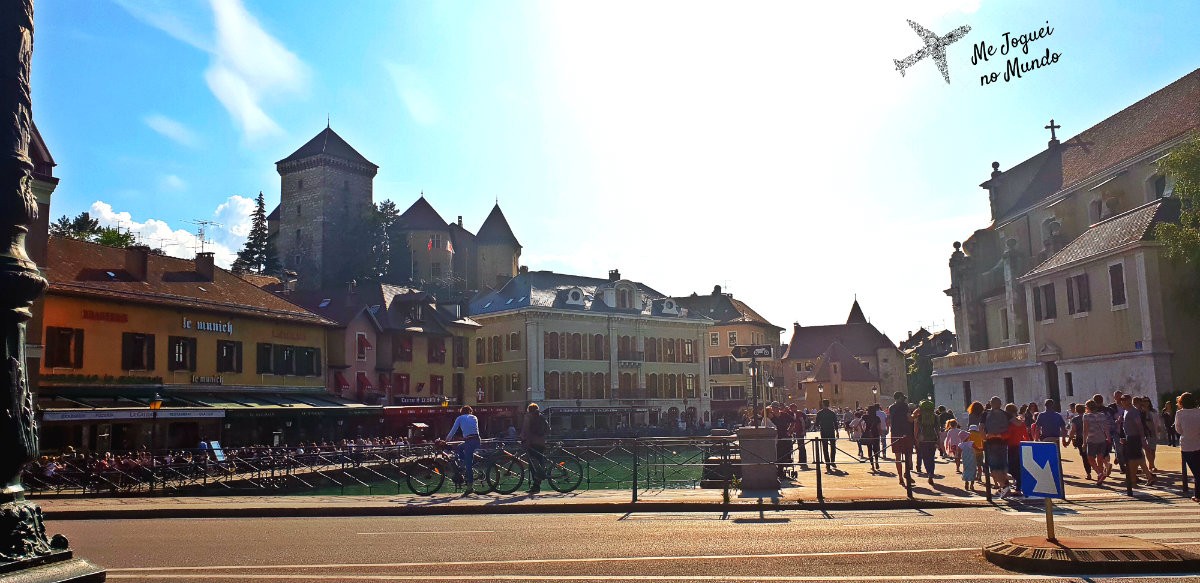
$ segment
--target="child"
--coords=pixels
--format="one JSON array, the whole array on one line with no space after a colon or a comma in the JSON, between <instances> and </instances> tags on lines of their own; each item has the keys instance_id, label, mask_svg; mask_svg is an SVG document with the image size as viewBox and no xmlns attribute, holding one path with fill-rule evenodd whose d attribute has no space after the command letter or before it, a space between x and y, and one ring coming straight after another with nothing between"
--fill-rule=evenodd
<instances>
[{"instance_id":1,"label":"child","mask_svg":"<svg viewBox=\"0 0 1200 583\"><path fill-rule=\"evenodd\" d=\"M944 437L942 447L954 461L956 465L956 473L961 473L961 459L960 444L968 438L968 433L960 428L956 419L951 419L946 422L943 433Z\"/></svg>"},{"instance_id":2,"label":"child","mask_svg":"<svg viewBox=\"0 0 1200 583\"><path fill-rule=\"evenodd\" d=\"M962 477L964 484L964 489L974 492L979 469L977 461L982 451L982 435L977 425L971 425L963 440L959 444L956 449L960 451L962 470ZM976 449L975 436L977 436L980 448Z\"/></svg>"}]
</instances>

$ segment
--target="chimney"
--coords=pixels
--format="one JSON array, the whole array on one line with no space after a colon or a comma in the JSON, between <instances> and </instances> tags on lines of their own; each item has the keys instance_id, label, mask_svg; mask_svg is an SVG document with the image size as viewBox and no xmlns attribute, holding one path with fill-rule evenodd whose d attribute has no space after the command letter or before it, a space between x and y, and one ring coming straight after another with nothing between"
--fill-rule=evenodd
<instances>
[{"instance_id":1,"label":"chimney","mask_svg":"<svg viewBox=\"0 0 1200 583\"><path fill-rule=\"evenodd\" d=\"M618 269L613 269L609 271L608 281L617 281L621 279L620 273Z\"/></svg>"},{"instance_id":2,"label":"chimney","mask_svg":"<svg viewBox=\"0 0 1200 583\"><path fill-rule=\"evenodd\" d=\"M348 288L348 292L351 296L357 293L357 281L353 279L347 282Z\"/></svg>"},{"instance_id":3,"label":"chimney","mask_svg":"<svg viewBox=\"0 0 1200 583\"><path fill-rule=\"evenodd\" d=\"M529 270L528 266L523 265L519 267L519 273L523 275L528 274Z\"/></svg>"},{"instance_id":4,"label":"chimney","mask_svg":"<svg viewBox=\"0 0 1200 583\"><path fill-rule=\"evenodd\" d=\"M722 287L719 285L715 285L713 289L712 295L717 296L722 294Z\"/></svg>"},{"instance_id":5,"label":"chimney","mask_svg":"<svg viewBox=\"0 0 1200 583\"><path fill-rule=\"evenodd\" d=\"M798 321L794 323L794 333L799 333L801 326Z\"/></svg>"},{"instance_id":6,"label":"chimney","mask_svg":"<svg viewBox=\"0 0 1200 583\"><path fill-rule=\"evenodd\" d=\"M150 248L145 245L136 245L125 248L125 271L129 273L136 281L146 281L148 273L148 260L150 253Z\"/></svg>"},{"instance_id":7,"label":"chimney","mask_svg":"<svg viewBox=\"0 0 1200 583\"><path fill-rule=\"evenodd\" d=\"M200 277L205 281L214 281L215 272L214 263L214 252L198 252L195 258L195 270Z\"/></svg>"},{"instance_id":8,"label":"chimney","mask_svg":"<svg viewBox=\"0 0 1200 583\"><path fill-rule=\"evenodd\" d=\"M457 217L457 224L461 229L463 226L463 220L461 215L460 215L458 216Z\"/></svg>"}]
</instances>

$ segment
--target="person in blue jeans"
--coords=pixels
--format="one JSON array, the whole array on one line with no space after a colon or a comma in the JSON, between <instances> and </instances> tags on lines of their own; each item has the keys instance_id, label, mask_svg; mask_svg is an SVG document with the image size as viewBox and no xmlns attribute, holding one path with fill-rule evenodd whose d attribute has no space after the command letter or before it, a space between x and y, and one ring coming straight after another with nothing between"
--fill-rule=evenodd
<instances>
[{"instance_id":1,"label":"person in blue jeans","mask_svg":"<svg viewBox=\"0 0 1200 583\"><path fill-rule=\"evenodd\" d=\"M473 409L469 406L463 406L460 410L460 414L455 421L446 437L446 441L452 441L456 433L461 433L463 440L456 448L458 463L465 467L466 485L463 494L465 495L473 493L473 455L480 445L479 425L477 417L473 415Z\"/></svg>"}]
</instances>

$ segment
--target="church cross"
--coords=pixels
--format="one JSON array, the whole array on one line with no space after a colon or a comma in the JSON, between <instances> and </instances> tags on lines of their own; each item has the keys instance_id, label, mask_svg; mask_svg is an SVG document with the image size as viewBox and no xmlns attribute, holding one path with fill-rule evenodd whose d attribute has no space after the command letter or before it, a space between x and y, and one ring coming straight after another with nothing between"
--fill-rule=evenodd
<instances>
[{"instance_id":1,"label":"church cross","mask_svg":"<svg viewBox=\"0 0 1200 583\"><path fill-rule=\"evenodd\" d=\"M1045 126L1044 125L1045 129L1049 129L1051 132L1051 140L1053 141L1057 139L1056 137L1055 130L1061 128L1061 125L1056 125L1052 118L1049 125Z\"/></svg>"}]
</instances>

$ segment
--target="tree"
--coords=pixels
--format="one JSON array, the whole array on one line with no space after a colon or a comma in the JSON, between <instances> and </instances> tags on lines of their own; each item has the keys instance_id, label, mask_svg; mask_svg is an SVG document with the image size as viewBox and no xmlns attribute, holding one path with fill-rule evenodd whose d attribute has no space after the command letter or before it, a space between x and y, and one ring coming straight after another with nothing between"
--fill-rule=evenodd
<instances>
[{"instance_id":1,"label":"tree","mask_svg":"<svg viewBox=\"0 0 1200 583\"><path fill-rule=\"evenodd\" d=\"M255 203L255 207L251 214L252 224L243 249L239 251L236 259L230 269L236 273L243 273L270 274L277 273L277 259L273 244L268 235L264 195L260 191Z\"/></svg>"},{"instance_id":2,"label":"tree","mask_svg":"<svg viewBox=\"0 0 1200 583\"><path fill-rule=\"evenodd\" d=\"M97 219L93 219L87 211L81 213L72 219L64 215L50 225L49 229L51 234L68 238L91 241L100 234L101 228Z\"/></svg>"},{"instance_id":3,"label":"tree","mask_svg":"<svg viewBox=\"0 0 1200 583\"><path fill-rule=\"evenodd\" d=\"M112 247L129 247L137 243L136 238L131 231L122 231L118 228L114 227L102 227L93 239L93 242Z\"/></svg>"},{"instance_id":4,"label":"tree","mask_svg":"<svg viewBox=\"0 0 1200 583\"><path fill-rule=\"evenodd\" d=\"M1156 229L1156 238L1163 243L1166 255L1172 262L1181 267L1181 283L1177 290L1179 302L1194 314L1200 314L1200 304L1197 300L1200 295L1200 137L1189 140L1175 149L1159 162L1159 171L1175 180L1174 193L1181 206L1181 215L1179 223L1160 223Z\"/></svg>"},{"instance_id":5,"label":"tree","mask_svg":"<svg viewBox=\"0 0 1200 583\"><path fill-rule=\"evenodd\" d=\"M921 355L919 350L910 350L906 356L908 394L911 402L918 402L924 399L934 399L934 389L932 379L932 359L927 356Z\"/></svg>"}]
</instances>

